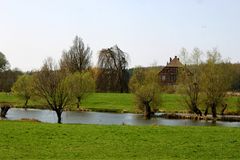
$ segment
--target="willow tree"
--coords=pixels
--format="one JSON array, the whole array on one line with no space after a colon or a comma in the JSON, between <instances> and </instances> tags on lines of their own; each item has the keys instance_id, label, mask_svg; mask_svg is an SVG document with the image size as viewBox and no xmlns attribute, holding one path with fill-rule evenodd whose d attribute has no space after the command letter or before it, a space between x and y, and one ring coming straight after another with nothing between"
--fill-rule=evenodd
<instances>
[{"instance_id":1,"label":"willow tree","mask_svg":"<svg viewBox=\"0 0 240 160\"><path fill-rule=\"evenodd\" d=\"M13 85L12 90L13 94L14 94L20 97L25 100L24 107L27 108L27 105L29 100L33 95L34 91L33 86L33 77L30 75L25 74L25 75L20 76L17 80Z\"/></svg>"},{"instance_id":2,"label":"willow tree","mask_svg":"<svg viewBox=\"0 0 240 160\"><path fill-rule=\"evenodd\" d=\"M201 88L204 98L204 102L206 106L205 115L207 115L209 107L210 108L211 108L213 118L217 118L217 107L219 107L226 102L224 102L226 94L226 93L230 86L231 77L229 72L228 70L228 66L221 60L221 56L219 52L215 49L211 50L213 51L208 51L207 54L207 63L203 65L203 67L201 73Z\"/></svg>"},{"instance_id":3,"label":"willow tree","mask_svg":"<svg viewBox=\"0 0 240 160\"><path fill-rule=\"evenodd\" d=\"M98 66L100 69L100 71L97 78L97 85L103 88L104 88L104 83L107 89L107 91L118 91L122 93L123 92L128 92L128 85L129 75L127 71L128 63L128 61L127 54L120 49L117 45L113 46L113 47L101 50L98 57Z\"/></svg>"},{"instance_id":4,"label":"willow tree","mask_svg":"<svg viewBox=\"0 0 240 160\"><path fill-rule=\"evenodd\" d=\"M85 45L80 37L76 36L73 42L73 44L68 51L64 51L62 55L62 57L60 61L60 65L62 69L66 69L72 73L76 72L77 71L81 72L86 69L88 69L91 65L91 60L92 52L89 46L85 46Z\"/></svg>"},{"instance_id":5,"label":"willow tree","mask_svg":"<svg viewBox=\"0 0 240 160\"><path fill-rule=\"evenodd\" d=\"M70 101L70 93L66 84L66 82L65 77L66 77L65 73L61 71L53 61L50 57L45 62L43 66L40 71L37 72L34 76L34 88L37 95L42 98L45 99L48 105L49 109L50 109L56 112L58 119L58 123L61 123L61 115L64 110L66 106Z\"/></svg>"},{"instance_id":6,"label":"willow tree","mask_svg":"<svg viewBox=\"0 0 240 160\"><path fill-rule=\"evenodd\" d=\"M139 68L135 69L129 83L129 88L130 86L131 91L135 96L135 101L136 105L140 110L144 112L144 115L146 119L149 119L151 117L151 113L153 113L157 110L159 105L160 105L160 86L158 80L158 71L151 69L146 70L142 68Z\"/></svg>"},{"instance_id":7,"label":"willow tree","mask_svg":"<svg viewBox=\"0 0 240 160\"><path fill-rule=\"evenodd\" d=\"M81 101L89 95L94 92L95 88L95 82L93 77L90 72L75 72L75 73L68 76L67 77L66 79L67 85L71 94L71 97L73 97L77 99L77 108L79 108Z\"/></svg>"},{"instance_id":8,"label":"willow tree","mask_svg":"<svg viewBox=\"0 0 240 160\"><path fill-rule=\"evenodd\" d=\"M178 92L183 95L182 100L183 100L183 104L187 106L192 112L197 114L198 115L202 116L202 113L200 109L199 110L200 100L200 91L201 93L200 86L200 72L201 74L200 61L201 63L200 57L202 53L198 48L195 48L190 56L188 57L185 50L184 49L185 52L182 52L182 57L185 57L185 67L181 68L178 78Z\"/></svg>"}]
</instances>

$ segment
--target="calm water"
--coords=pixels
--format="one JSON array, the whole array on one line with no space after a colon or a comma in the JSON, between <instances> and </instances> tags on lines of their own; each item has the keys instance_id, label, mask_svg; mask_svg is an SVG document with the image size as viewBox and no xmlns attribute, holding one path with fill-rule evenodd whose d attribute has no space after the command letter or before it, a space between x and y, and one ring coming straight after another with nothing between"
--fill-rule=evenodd
<instances>
[{"instance_id":1,"label":"calm water","mask_svg":"<svg viewBox=\"0 0 240 160\"><path fill-rule=\"evenodd\" d=\"M107 113L93 112L83 112L71 111L67 111L62 113L62 122L65 123L69 123L92 124L108 124L108 125L112 124L123 125L121 124L134 125L157 125L180 126L221 126L236 127L240 127L240 122L227 122L217 121L216 123L212 123L212 121L208 121L182 120L158 118L153 118L149 120L145 120L141 114L124 113L124 114ZM12 108L8 111L7 118L7 119L12 120L18 120L22 118L33 118L39 120L43 122L56 123L57 121L57 117L55 112L49 110L31 109L26 109L28 110L22 109Z\"/></svg>"}]
</instances>

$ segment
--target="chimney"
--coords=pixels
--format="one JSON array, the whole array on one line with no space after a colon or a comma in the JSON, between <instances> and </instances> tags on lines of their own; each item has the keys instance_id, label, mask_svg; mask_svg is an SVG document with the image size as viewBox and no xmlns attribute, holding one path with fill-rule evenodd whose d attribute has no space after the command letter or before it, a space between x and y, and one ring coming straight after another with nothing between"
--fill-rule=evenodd
<instances>
[{"instance_id":1,"label":"chimney","mask_svg":"<svg viewBox=\"0 0 240 160\"><path fill-rule=\"evenodd\" d=\"M170 61L171 63L172 59L170 56Z\"/></svg>"}]
</instances>

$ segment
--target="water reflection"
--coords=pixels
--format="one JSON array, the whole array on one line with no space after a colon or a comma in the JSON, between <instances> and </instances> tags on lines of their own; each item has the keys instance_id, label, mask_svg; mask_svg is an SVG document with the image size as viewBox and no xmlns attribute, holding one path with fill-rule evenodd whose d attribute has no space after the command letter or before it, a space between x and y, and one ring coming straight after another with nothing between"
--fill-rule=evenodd
<instances>
[{"instance_id":1,"label":"water reflection","mask_svg":"<svg viewBox=\"0 0 240 160\"><path fill-rule=\"evenodd\" d=\"M212 121L204 121L206 120L198 121L186 119L181 119L177 120L175 119L153 118L149 120L145 120L142 115L138 114L127 113L121 114L110 113L88 112L67 111L62 113L62 122L65 123L69 123L92 124L109 124L107 125L115 124L120 125L124 124L129 125L157 125L180 126L221 126L236 127L240 127L240 122L229 122L217 121L216 123L212 123ZM7 119L14 120L16 120L24 118L33 118L42 121L42 122L55 123L57 122L57 117L55 113L55 112L49 110L29 109L26 110L24 109L11 108L8 112L7 117Z\"/></svg>"}]
</instances>

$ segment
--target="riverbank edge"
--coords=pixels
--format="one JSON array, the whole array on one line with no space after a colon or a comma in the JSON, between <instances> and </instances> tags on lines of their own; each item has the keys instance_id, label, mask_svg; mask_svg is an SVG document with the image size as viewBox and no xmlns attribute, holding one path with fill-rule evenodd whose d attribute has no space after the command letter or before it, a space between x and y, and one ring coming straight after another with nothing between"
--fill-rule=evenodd
<instances>
[{"instance_id":1,"label":"riverbank edge","mask_svg":"<svg viewBox=\"0 0 240 160\"><path fill-rule=\"evenodd\" d=\"M229 115L218 115L216 116L218 117L214 118L210 115L204 116L200 116L192 114L188 114L174 113L162 113L164 114L156 115L154 116L157 117L168 119L182 119L199 120L204 120L209 121L207 120L216 121L235 122L240 122L240 116L238 115L233 115L235 116Z\"/></svg>"},{"instance_id":2,"label":"riverbank edge","mask_svg":"<svg viewBox=\"0 0 240 160\"><path fill-rule=\"evenodd\" d=\"M218 114L216 118L214 118L210 115L205 116L201 116L195 115L197 114L182 112L184 113L179 112L175 113L171 112L165 113L167 112L162 112L158 112L152 116L156 118L157 118L174 119L181 119L200 120L204 120L209 121L207 120L216 121L235 122L240 122L240 115L219 115ZM123 111L119 109L118 110L114 109L107 109L93 110L96 108L90 109L85 109L80 108L78 109L72 109L74 110L68 109L67 109L63 111L67 111L86 112L95 112L112 113L117 113L115 114L125 113L142 114L144 113L138 112L138 113ZM11 108L26 109L39 109L48 110L50 109L46 107L40 108L30 107L26 108L18 107L13 107Z\"/></svg>"},{"instance_id":3,"label":"riverbank edge","mask_svg":"<svg viewBox=\"0 0 240 160\"><path fill-rule=\"evenodd\" d=\"M81 107L79 108L65 108L64 111L75 111L86 112L84 111L91 112L98 112L115 113L130 113L140 114L144 113L138 110L134 111L133 111L121 109L107 108L99 108L85 107ZM161 113L176 114L180 113L181 114L193 114L193 115L195 114L190 111L185 110L185 111L180 110L179 112L178 110L168 111L159 109L157 113ZM27 109L50 109L45 105L28 105ZM240 116L240 112L226 111L225 111L224 115L231 115ZM15 104L13 108L21 108L26 109L22 106L16 105Z\"/></svg>"}]
</instances>

